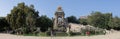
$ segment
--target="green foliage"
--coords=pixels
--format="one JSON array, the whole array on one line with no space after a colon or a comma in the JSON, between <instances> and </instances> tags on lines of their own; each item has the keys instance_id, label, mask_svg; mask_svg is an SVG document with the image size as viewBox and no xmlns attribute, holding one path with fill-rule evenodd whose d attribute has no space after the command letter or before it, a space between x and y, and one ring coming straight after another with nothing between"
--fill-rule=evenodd
<instances>
[{"instance_id":1,"label":"green foliage","mask_svg":"<svg viewBox=\"0 0 120 39\"><path fill-rule=\"evenodd\" d=\"M6 17L0 17L0 32L7 31L5 30L10 30L10 28L9 24L5 18Z\"/></svg>"},{"instance_id":2,"label":"green foliage","mask_svg":"<svg viewBox=\"0 0 120 39\"><path fill-rule=\"evenodd\" d=\"M12 9L10 14L7 15L7 21L9 22L10 26L14 32L16 29L16 33L19 29L19 28L23 28L19 30L24 33L30 33L28 32L33 33L35 32L33 31L37 30L34 28L39 27L42 32L43 32L47 31L49 27L51 28L53 26L51 18L50 20L47 16L41 16L39 17L38 13L40 12L36 11L35 10L33 5L28 6L24 4L26 3L20 3Z\"/></svg>"},{"instance_id":3,"label":"green foliage","mask_svg":"<svg viewBox=\"0 0 120 39\"><path fill-rule=\"evenodd\" d=\"M35 10L33 5L29 6L25 5L25 3L20 3L12 9L10 14L7 15L7 21L9 22L10 26L12 29L13 30L19 29L20 28L24 28L22 27L27 28L29 27L32 32L34 30L32 30L36 25L35 26L36 20L39 15L37 14L40 12L36 11Z\"/></svg>"},{"instance_id":4,"label":"green foliage","mask_svg":"<svg viewBox=\"0 0 120 39\"><path fill-rule=\"evenodd\" d=\"M22 34L25 36L40 36L35 34L34 34L30 33L32 34Z\"/></svg>"},{"instance_id":5,"label":"green foliage","mask_svg":"<svg viewBox=\"0 0 120 39\"><path fill-rule=\"evenodd\" d=\"M119 30L120 30L120 18L116 17L115 17L110 20L112 21L109 21L109 26L114 29Z\"/></svg>"},{"instance_id":6,"label":"green foliage","mask_svg":"<svg viewBox=\"0 0 120 39\"><path fill-rule=\"evenodd\" d=\"M40 27L41 31L44 32L48 30L48 28L52 28L53 24L52 25L52 20L47 17L48 16L43 15L41 16L37 19L37 24L36 22L37 27Z\"/></svg>"},{"instance_id":7,"label":"green foliage","mask_svg":"<svg viewBox=\"0 0 120 39\"><path fill-rule=\"evenodd\" d=\"M93 25L93 26L105 29L111 29L111 28L116 30L120 30L120 18L118 17L112 17L112 14L110 13L106 13L104 14L100 12L92 12L91 15L89 15L87 20L88 24Z\"/></svg>"},{"instance_id":8,"label":"green foliage","mask_svg":"<svg viewBox=\"0 0 120 39\"><path fill-rule=\"evenodd\" d=\"M79 23L79 22L75 16L69 16L68 18L67 16L68 23Z\"/></svg>"},{"instance_id":9,"label":"green foliage","mask_svg":"<svg viewBox=\"0 0 120 39\"><path fill-rule=\"evenodd\" d=\"M49 35L45 32L42 32L38 34L41 36L47 36Z\"/></svg>"},{"instance_id":10,"label":"green foliage","mask_svg":"<svg viewBox=\"0 0 120 39\"><path fill-rule=\"evenodd\" d=\"M76 33L70 32L70 36L73 36L84 35L80 33Z\"/></svg>"},{"instance_id":11,"label":"green foliage","mask_svg":"<svg viewBox=\"0 0 120 39\"><path fill-rule=\"evenodd\" d=\"M92 13L89 17L88 15L88 19L87 19L89 24L95 26L96 27L103 28L106 29L104 28L108 29L109 29L108 21L109 23L111 16L112 18L112 14L110 13L103 14L100 12L92 12Z\"/></svg>"},{"instance_id":12,"label":"green foliage","mask_svg":"<svg viewBox=\"0 0 120 39\"><path fill-rule=\"evenodd\" d=\"M80 24L87 25L88 24L87 19L79 19Z\"/></svg>"},{"instance_id":13,"label":"green foliage","mask_svg":"<svg viewBox=\"0 0 120 39\"><path fill-rule=\"evenodd\" d=\"M60 33L56 33L55 36L68 36L68 34L64 32L58 32Z\"/></svg>"}]
</instances>

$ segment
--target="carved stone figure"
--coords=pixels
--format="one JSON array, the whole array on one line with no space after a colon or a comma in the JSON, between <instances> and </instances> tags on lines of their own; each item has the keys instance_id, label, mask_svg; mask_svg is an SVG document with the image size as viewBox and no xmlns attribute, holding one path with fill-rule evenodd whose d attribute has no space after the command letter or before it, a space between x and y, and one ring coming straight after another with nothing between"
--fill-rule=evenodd
<instances>
[{"instance_id":1,"label":"carved stone figure","mask_svg":"<svg viewBox=\"0 0 120 39\"><path fill-rule=\"evenodd\" d=\"M53 25L53 30L58 31L66 31L67 24L67 20L64 18L65 14L64 11L63 11L61 6L60 5L57 9L57 11L55 13L55 18L53 20L54 24L53 22L54 27Z\"/></svg>"}]
</instances>

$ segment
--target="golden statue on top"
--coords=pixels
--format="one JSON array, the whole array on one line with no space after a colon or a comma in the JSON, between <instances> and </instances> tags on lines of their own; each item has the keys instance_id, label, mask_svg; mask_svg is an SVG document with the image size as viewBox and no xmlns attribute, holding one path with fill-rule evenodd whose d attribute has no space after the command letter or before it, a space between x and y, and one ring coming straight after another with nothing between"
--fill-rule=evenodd
<instances>
[{"instance_id":1,"label":"golden statue on top","mask_svg":"<svg viewBox=\"0 0 120 39\"><path fill-rule=\"evenodd\" d=\"M59 11L62 11L62 7L60 6L59 5L57 10Z\"/></svg>"}]
</instances>

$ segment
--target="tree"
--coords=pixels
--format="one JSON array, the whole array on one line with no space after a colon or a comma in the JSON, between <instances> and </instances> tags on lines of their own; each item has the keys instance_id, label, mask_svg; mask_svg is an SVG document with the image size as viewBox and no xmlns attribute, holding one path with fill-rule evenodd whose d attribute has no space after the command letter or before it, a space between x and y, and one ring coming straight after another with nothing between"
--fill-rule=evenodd
<instances>
[{"instance_id":1,"label":"tree","mask_svg":"<svg viewBox=\"0 0 120 39\"><path fill-rule=\"evenodd\" d=\"M15 30L19 28L23 28L24 27L25 28L31 26L35 26L36 20L39 16L38 13L40 12L36 11L35 10L33 5L28 6L24 4L26 3L20 3L12 9L10 14L7 15L7 20L9 23L12 29Z\"/></svg>"},{"instance_id":2,"label":"tree","mask_svg":"<svg viewBox=\"0 0 120 39\"><path fill-rule=\"evenodd\" d=\"M87 24L87 19L80 19L79 17L79 20L80 24L87 25L88 23Z\"/></svg>"},{"instance_id":3,"label":"tree","mask_svg":"<svg viewBox=\"0 0 120 39\"><path fill-rule=\"evenodd\" d=\"M10 28L10 27L6 19L4 18L6 17L0 17L0 32L6 31L11 29Z\"/></svg>"},{"instance_id":4,"label":"tree","mask_svg":"<svg viewBox=\"0 0 120 39\"><path fill-rule=\"evenodd\" d=\"M120 30L120 18L116 16L117 17L112 18L110 22L109 21L109 25L112 29L119 30Z\"/></svg>"},{"instance_id":5,"label":"tree","mask_svg":"<svg viewBox=\"0 0 120 39\"><path fill-rule=\"evenodd\" d=\"M37 27L40 27L41 31L44 32L48 30L48 28L51 28L53 26L52 21L52 20L47 17L48 16L43 15L41 16L37 19L37 25L36 23Z\"/></svg>"},{"instance_id":6,"label":"tree","mask_svg":"<svg viewBox=\"0 0 120 39\"><path fill-rule=\"evenodd\" d=\"M104 23L105 23L104 26L106 29L111 29L110 25L109 24L110 20L111 22L112 17L112 13L105 13L104 15L103 13L104 19L105 20Z\"/></svg>"},{"instance_id":7,"label":"tree","mask_svg":"<svg viewBox=\"0 0 120 39\"><path fill-rule=\"evenodd\" d=\"M76 17L74 16L69 16L68 18L67 16L68 23L79 23Z\"/></svg>"},{"instance_id":8,"label":"tree","mask_svg":"<svg viewBox=\"0 0 120 39\"><path fill-rule=\"evenodd\" d=\"M110 13L103 14L100 12L92 12L90 16L88 16L88 22L91 26L92 25L96 27L109 29L109 25L108 24L110 20L110 19L112 16L112 14Z\"/></svg>"}]
</instances>

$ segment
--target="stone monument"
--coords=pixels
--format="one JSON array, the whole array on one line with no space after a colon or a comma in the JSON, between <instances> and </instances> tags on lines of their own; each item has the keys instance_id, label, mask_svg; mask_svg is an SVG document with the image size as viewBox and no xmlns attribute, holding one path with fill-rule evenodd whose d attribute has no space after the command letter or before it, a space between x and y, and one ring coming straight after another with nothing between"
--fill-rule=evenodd
<instances>
[{"instance_id":1,"label":"stone monument","mask_svg":"<svg viewBox=\"0 0 120 39\"><path fill-rule=\"evenodd\" d=\"M67 23L68 25L67 21L68 20L64 18L65 15L64 11L63 11L61 6L60 5L57 9L57 11L55 13L55 18L53 18L53 23L54 21L53 26L53 30L59 32L65 32L66 31Z\"/></svg>"}]
</instances>

